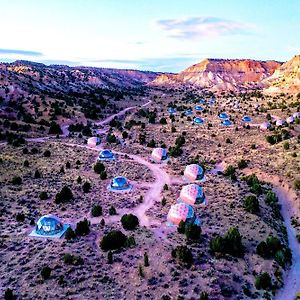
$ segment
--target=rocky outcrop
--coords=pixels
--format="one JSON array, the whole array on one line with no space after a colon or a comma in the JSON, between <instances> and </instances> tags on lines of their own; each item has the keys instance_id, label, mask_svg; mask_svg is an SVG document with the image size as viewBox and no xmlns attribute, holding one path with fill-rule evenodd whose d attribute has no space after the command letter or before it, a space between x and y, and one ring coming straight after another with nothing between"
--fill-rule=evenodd
<instances>
[{"instance_id":1,"label":"rocky outcrop","mask_svg":"<svg viewBox=\"0 0 300 300\"><path fill-rule=\"evenodd\" d=\"M296 93L300 93L300 55L296 55L290 60L280 66L274 73L274 74L265 80L264 79L264 83L267 87L264 92L271 94L275 93L288 93L292 94Z\"/></svg>"},{"instance_id":2,"label":"rocky outcrop","mask_svg":"<svg viewBox=\"0 0 300 300\"><path fill-rule=\"evenodd\" d=\"M164 74L157 77L151 84L156 85L193 85L201 88L205 88L214 91L225 91L232 90L234 91L246 89L262 88L263 86L262 81L274 73L274 71L282 64L275 61L259 61L247 59L239 60L241 59L231 59L227 60L223 59L206 59L197 64L194 65L175 75L168 75Z\"/></svg>"}]
</instances>

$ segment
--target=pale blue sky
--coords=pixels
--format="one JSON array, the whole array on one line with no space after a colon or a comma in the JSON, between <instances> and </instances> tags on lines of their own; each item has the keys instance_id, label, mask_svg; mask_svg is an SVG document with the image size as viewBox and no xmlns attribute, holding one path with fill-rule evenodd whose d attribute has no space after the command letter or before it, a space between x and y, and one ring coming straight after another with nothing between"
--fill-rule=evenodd
<instances>
[{"instance_id":1,"label":"pale blue sky","mask_svg":"<svg viewBox=\"0 0 300 300\"><path fill-rule=\"evenodd\" d=\"M8 61L23 59L41 62L48 64L54 63L74 65L83 65L103 67L129 68L159 71L179 71L207 57L214 58L249 58L266 60L271 59L286 61L296 54L300 54L300 0L195 0L51 0L0 0L0 26L1 30L0 47L0 61Z\"/></svg>"}]
</instances>

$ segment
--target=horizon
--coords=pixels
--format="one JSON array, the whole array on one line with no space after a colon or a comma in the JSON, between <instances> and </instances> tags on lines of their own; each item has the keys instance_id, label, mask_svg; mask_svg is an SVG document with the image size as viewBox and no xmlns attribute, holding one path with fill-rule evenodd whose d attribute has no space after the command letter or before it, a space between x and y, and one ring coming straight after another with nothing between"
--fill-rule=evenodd
<instances>
[{"instance_id":1,"label":"horizon","mask_svg":"<svg viewBox=\"0 0 300 300\"><path fill-rule=\"evenodd\" d=\"M62 3L57 0L47 2L14 0L7 3L2 3L2 9L7 13L0 19L0 26L4 28L0 46L0 62L12 62L16 60L24 60L51 65L67 65L71 67L91 67L176 73L209 57L217 59L249 59L265 61L270 60L285 62L300 52L300 40L295 40L293 32L300 28L300 20L295 12L300 11L300 4L297 0L288 1L282 11L282 3L278 0L269 5L270 1L240 1L230 0L222 5L222 1L215 0L210 2L191 0L187 3L167 0L162 3L156 0L151 3L140 3L136 0L123 2L118 0L108 2L92 0L86 1L81 0L75 1L66 0Z\"/></svg>"}]
</instances>

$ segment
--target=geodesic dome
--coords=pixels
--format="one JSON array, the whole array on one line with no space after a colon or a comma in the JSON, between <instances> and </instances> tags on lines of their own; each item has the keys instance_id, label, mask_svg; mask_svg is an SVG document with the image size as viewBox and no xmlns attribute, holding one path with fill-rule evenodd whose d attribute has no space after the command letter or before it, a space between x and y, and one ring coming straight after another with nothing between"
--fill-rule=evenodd
<instances>
[{"instance_id":1,"label":"geodesic dome","mask_svg":"<svg viewBox=\"0 0 300 300\"><path fill-rule=\"evenodd\" d=\"M294 122L294 120L293 116L289 116L291 117L286 118L286 122L289 124Z\"/></svg>"},{"instance_id":2,"label":"geodesic dome","mask_svg":"<svg viewBox=\"0 0 300 300\"><path fill-rule=\"evenodd\" d=\"M225 126L229 126L233 124L232 123L229 119L224 119L226 120L223 120L221 124Z\"/></svg>"},{"instance_id":3,"label":"geodesic dome","mask_svg":"<svg viewBox=\"0 0 300 300\"><path fill-rule=\"evenodd\" d=\"M197 164L192 164L185 167L184 175L188 180L193 181L198 180L202 180L204 176L204 171L202 167Z\"/></svg>"},{"instance_id":4,"label":"geodesic dome","mask_svg":"<svg viewBox=\"0 0 300 300\"><path fill-rule=\"evenodd\" d=\"M168 109L168 113L171 114L175 114L176 112L176 108L170 107Z\"/></svg>"},{"instance_id":5,"label":"geodesic dome","mask_svg":"<svg viewBox=\"0 0 300 300\"><path fill-rule=\"evenodd\" d=\"M269 124L271 123L265 122L261 124L260 127L261 130L268 130L266 129L270 128L271 125Z\"/></svg>"},{"instance_id":6,"label":"geodesic dome","mask_svg":"<svg viewBox=\"0 0 300 300\"><path fill-rule=\"evenodd\" d=\"M116 190L125 190L129 188L130 186L129 181L124 177L121 176L113 178L110 185L111 189Z\"/></svg>"},{"instance_id":7,"label":"geodesic dome","mask_svg":"<svg viewBox=\"0 0 300 300\"><path fill-rule=\"evenodd\" d=\"M199 117L195 117L193 120L193 123L199 125L200 125L204 124L204 120L203 119Z\"/></svg>"},{"instance_id":8,"label":"geodesic dome","mask_svg":"<svg viewBox=\"0 0 300 300\"><path fill-rule=\"evenodd\" d=\"M196 105L195 108L196 111L203 111L204 109L202 106L198 105Z\"/></svg>"},{"instance_id":9,"label":"geodesic dome","mask_svg":"<svg viewBox=\"0 0 300 300\"><path fill-rule=\"evenodd\" d=\"M229 117L227 113L226 112L222 112L219 114L219 118L224 119L228 119Z\"/></svg>"},{"instance_id":10,"label":"geodesic dome","mask_svg":"<svg viewBox=\"0 0 300 300\"><path fill-rule=\"evenodd\" d=\"M112 151L110 150L105 150L107 149L103 150L102 150L99 155L98 158L100 160L111 160L115 159L115 157Z\"/></svg>"},{"instance_id":11,"label":"geodesic dome","mask_svg":"<svg viewBox=\"0 0 300 300\"><path fill-rule=\"evenodd\" d=\"M151 155L152 157L155 161L162 161L167 159L168 157L167 150L164 148L155 148L155 150L154 148Z\"/></svg>"},{"instance_id":12,"label":"geodesic dome","mask_svg":"<svg viewBox=\"0 0 300 300\"><path fill-rule=\"evenodd\" d=\"M200 99L199 102L201 104L205 104L206 102L206 100L204 99Z\"/></svg>"},{"instance_id":13,"label":"geodesic dome","mask_svg":"<svg viewBox=\"0 0 300 300\"><path fill-rule=\"evenodd\" d=\"M88 146L93 147L95 147L101 143L101 139L98 137L90 137L87 141Z\"/></svg>"},{"instance_id":14,"label":"geodesic dome","mask_svg":"<svg viewBox=\"0 0 300 300\"><path fill-rule=\"evenodd\" d=\"M192 205L199 204L206 205L207 203L205 197L205 195L203 189L199 185L195 184L190 184L182 187L180 194L180 200L187 204Z\"/></svg>"},{"instance_id":15,"label":"geodesic dome","mask_svg":"<svg viewBox=\"0 0 300 300\"><path fill-rule=\"evenodd\" d=\"M300 112L295 112L293 115L294 118L300 118Z\"/></svg>"},{"instance_id":16,"label":"geodesic dome","mask_svg":"<svg viewBox=\"0 0 300 300\"><path fill-rule=\"evenodd\" d=\"M38 233L40 235L54 235L58 233L63 230L63 225L59 218L53 215L44 215L37 221L36 228L36 233Z\"/></svg>"},{"instance_id":17,"label":"geodesic dome","mask_svg":"<svg viewBox=\"0 0 300 300\"><path fill-rule=\"evenodd\" d=\"M251 122L252 120L250 116L243 116L242 121L245 122Z\"/></svg>"},{"instance_id":18,"label":"geodesic dome","mask_svg":"<svg viewBox=\"0 0 300 300\"><path fill-rule=\"evenodd\" d=\"M276 126L283 126L285 122L285 121L281 119L277 119L279 120L276 120Z\"/></svg>"},{"instance_id":19,"label":"geodesic dome","mask_svg":"<svg viewBox=\"0 0 300 300\"><path fill-rule=\"evenodd\" d=\"M193 222L195 218L195 216L193 207L187 204L183 203L178 203L176 204L171 206L167 218L168 222L173 223L171 224L177 225L181 222L179 221L188 222Z\"/></svg>"},{"instance_id":20,"label":"geodesic dome","mask_svg":"<svg viewBox=\"0 0 300 300\"><path fill-rule=\"evenodd\" d=\"M188 116L192 115L193 113L194 112L190 109L188 109L185 111L185 115Z\"/></svg>"}]
</instances>

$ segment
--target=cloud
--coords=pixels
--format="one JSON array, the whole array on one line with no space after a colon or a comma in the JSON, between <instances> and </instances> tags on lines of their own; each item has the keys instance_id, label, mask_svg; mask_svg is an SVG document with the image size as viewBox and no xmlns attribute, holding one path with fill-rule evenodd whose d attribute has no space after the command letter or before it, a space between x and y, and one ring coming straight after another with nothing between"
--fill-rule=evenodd
<instances>
[{"instance_id":1,"label":"cloud","mask_svg":"<svg viewBox=\"0 0 300 300\"><path fill-rule=\"evenodd\" d=\"M13 49L1 49L0 47L0 54L9 54L16 55L33 56L41 56L44 55L40 52L34 51L21 50Z\"/></svg>"},{"instance_id":2,"label":"cloud","mask_svg":"<svg viewBox=\"0 0 300 300\"><path fill-rule=\"evenodd\" d=\"M199 56L188 54L181 54L180 56L164 57L151 58L133 59L102 59L89 61L87 65L94 65L108 67L112 66L115 68L137 69L142 70L148 70L162 72L177 72L190 65L199 62Z\"/></svg>"},{"instance_id":3,"label":"cloud","mask_svg":"<svg viewBox=\"0 0 300 300\"><path fill-rule=\"evenodd\" d=\"M169 19L162 20L158 20L157 23L163 30L167 32L170 37L184 39L194 39L204 37L213 37L229 35L242 34L249 34L253 28L248 24L238 22L219 18L213 17L190 17L192 18Z\"/></svg>"}]
</instances>

